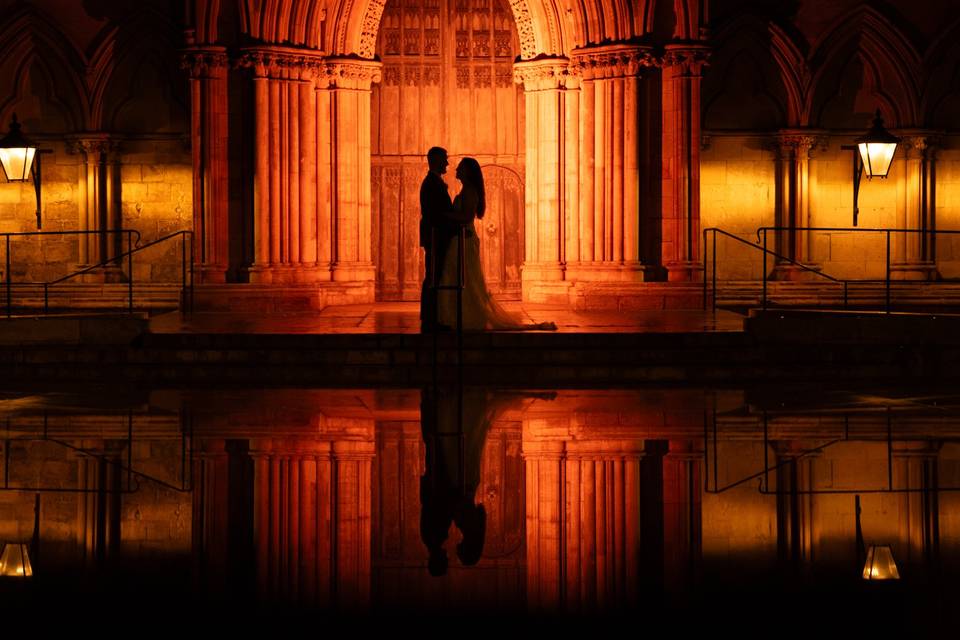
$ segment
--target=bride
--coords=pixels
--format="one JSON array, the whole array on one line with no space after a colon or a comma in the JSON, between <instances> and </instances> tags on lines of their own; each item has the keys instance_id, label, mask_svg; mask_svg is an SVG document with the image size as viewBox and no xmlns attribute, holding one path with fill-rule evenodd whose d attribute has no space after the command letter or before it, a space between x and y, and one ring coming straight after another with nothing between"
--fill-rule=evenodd
<instances>
[{"instance_id":1,"label":"bride","mask_svg":"<svg viewBox=\"0 0 960 640\"><path fill-rule=\"evenodd\" d=\"M483 218L486 206L483 176L479 163L473 158L467 157L460 162L456 170L456 178L462 182L462 188L452 205L465 225L464 276L465 283L462 297L463 329L471 331L548 330L558 329L553 322L527 323L518 315L508 312L495 301L487 289L481 266L479 238L474 227L474 220ZM456 328L457 308L457 294L455 289L443 289L438 292L438 312L442 323ZM459 242L454 237L446 254L441 273L441 283L445 286L457 285Z\"/></svg>"}]
</instances>

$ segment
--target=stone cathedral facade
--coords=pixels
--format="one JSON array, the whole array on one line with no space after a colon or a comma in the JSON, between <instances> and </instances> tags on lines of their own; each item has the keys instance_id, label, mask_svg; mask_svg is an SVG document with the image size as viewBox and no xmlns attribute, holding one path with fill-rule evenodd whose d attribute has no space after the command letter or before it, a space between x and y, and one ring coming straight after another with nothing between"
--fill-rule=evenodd
<instances>
[{"instance_id":1,"label":"stone cathedral facade","mask_svg":"<svg viewBox=\"0 0 960 640\"><path fill-rule=\"evenodd\" d=\"M15 112L29 135L53 152L44 159L42 216L45 230L136 230L146 242L182 228L192 230L198 302L213 308L284 307L417 299L424 261L417 245L418 185L425 172L424 152L432 145L446 146L453 159L476 156L485 171L490 211L479 227L485 278L501 298L615 309L690 304L704 270L703 229L714 227L749 238L760 226L776 227L770 246L793 262L770 263L772 278L799 279L797 262L839 277L875 277L885 262L881 236L847 233L852 203L850 152L840 149L868 128L875 109L903 142L887 181L872 181L861 189L861 227L918 230L895 238L890 252L896 278L945 280L960 274L960 236L934 235L935 229L960 229L960 156L955 149L960 110L958 28L950 2L744 2L733 0L221 0L105 2L87 7L39 0L1 3L0 120L5 128ZM9 275L20 282L41 281L106 259L122 250L117 237L89 235L16 245ZM0 233L35 230L32 186L0 184ZM720 279L754 281L762 276L755 252L723 242L716 253ZM136 280L162 284L174 281L180 259L172 249L137 267ZM104 268L104 281L125 276Z\"/></svg>"}]
</instances>

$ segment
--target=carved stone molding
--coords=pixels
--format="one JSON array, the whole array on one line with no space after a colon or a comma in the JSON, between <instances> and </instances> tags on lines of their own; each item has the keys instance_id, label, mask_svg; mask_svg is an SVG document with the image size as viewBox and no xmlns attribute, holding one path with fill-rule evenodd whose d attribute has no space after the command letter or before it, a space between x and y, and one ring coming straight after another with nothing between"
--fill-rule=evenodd
<instances>
[{"instance_id":1,"label":"carved stone molding","mask_svg":"<svg viewBox=\"0 0 960 640\"><path fill-rule=\"evenodd\" d=\"M335 88L369 90L372 83L379 83L382 78L383 63L375 61L368 61L349 58L328 58L316 68L318 85L322 88Z\"/></svg>"},{"instance_id":2,"label":"carved stone molding","mask_svg":"<svg viewBox=\"0 0 960 640\"><path fill-rule=\"evenodd\" d=\"M651 48L632 45L610 45L575 50L572 55L572 68L574 72L582 76L584 80L636 76L640 74L643 68L657 66L657 60L653 54Z\"/></svg>"},{"instance_id":3,"label":"carved stone molding","mask_svg":"<svg viewBox=\"0 0 960 640\"><path fill-rule=\"evenodd\" d=\"M558 57L518 62L514 64L514 81L518 84L522 84L527 91L548 90L566 88L576 88L579 83L579 77L573 72L569 59Z\"/></svg>"},{"instance_id":4,"label":"carved stone molding","mask_svg":"<svg viewBox=\"0 0 960 640\"><path fill-rule=\"evenodd\" d=\"M191 78L200 78L221 75L225 72L229 64L229 58L224 47L204 47L202 48L193 48L182 51L181 56L181 68L187 70Z\"/></svg>"},{"instance_id":5,"label":"carved stone molding","mask_svg":"<svg viewBox=\"0 0 960 640\"><path fill-rule=\"evenodd\" d=\"M516 25L521 52L521 59L526 60L534 58L537 54L537 50L533 19L530 13L528 0L510 0L511 8Z\"/></svg>"},{"instance_id":6,"label":"carved stone molding","mask_svg":"<svg viewBox=\"0 0 960 640\"><path fill-rule=\"evenodd\" d=\"M902 130L898 132L901 137L901 141L906 157L911 158L934 158L938 150L943 148L944 142L944 137L941 132L927 131L915 131L917 130L906 131Z\"/></svg>"},{"instance_id":7,"label":"carved stone molding","mask_svg":"<svg viewBox=\"0 0 960 640\"><path fill-rule=\"evenodd\" d=\"M317 75L317 70L324 60L320 52L312 50L302 50L273 47L259 47L242 50L234 61L234 67L252 69L255 77L265 77L275 79L294 80L303 81L311 79Z\"/></svg>"},{"instance_id":8,"label":"carved stone molding","mask_svg":"<svg viewBox=\"0 0 960 640\"><path fill-rule=\"evenodd\" d=\"M770 148L781 157L788 157L793 153L798 157L805 157L809 158L816 149L826 150L829 139L825 132L815 131L799 130L795 131L780 131L770 142Z\"/></svg>"},{"instance_id":9,"label":"carved stone molding","mask_svg":"<svg viewBox=\"0 0 960 640\"><path fill-rule=\"evenodd\" d=\"M367 8L363 18L361 29L359 52L360 58L373 59L375 55L376 42L383 12L386 4L386 0L369 0L367 4Z\"/></svg>"},{"instance_id":10,"label":"carved stone molding","mask_svg":"<svg viewBox=\"0 0 960 640\"><path fill-rule=\"evenodd\" d=\"M116 139L112 139L108 134L88 134L68 137L65 141L65 147L68 154L82 154L88 157L103 154L112 154L120 152L120 141Z\"/></svg>"},{"instance_id":11,"label":"carved stone molding","mask_svg":"<svg viewBox=\"0 0 960 640\"><path fill-rule=\"evenodd\" d=\"M520 47L520 60L530 60L536 57L538 53L534 24L534 20L529 7L529 0L509 0L510 7L517 30ZM386 0L366 0L366 8L360 28L360 37L357 54L361 59L374 60L376 53L376 42L381 22L381 18L385 8ZM347 51L347 29L341 29L338 33L337 40L340 51ZM347 0L341 14L350 15L353 4L358 0ZM557 34L552 34L555 39Z\"/></svg>"},{"instance_id":12,"label":"carved stone molding","mask_svg":"<svg viewBox=\"0 0 960 640\"><path fill-rule=\"evenodd\" d=\"M661 60L662 67L681 67L681 75L694 77L702 75L703 67L709 64L710 50L707 46L685 44L681 45L667 45Z\"/></svg>"}]
</instances>

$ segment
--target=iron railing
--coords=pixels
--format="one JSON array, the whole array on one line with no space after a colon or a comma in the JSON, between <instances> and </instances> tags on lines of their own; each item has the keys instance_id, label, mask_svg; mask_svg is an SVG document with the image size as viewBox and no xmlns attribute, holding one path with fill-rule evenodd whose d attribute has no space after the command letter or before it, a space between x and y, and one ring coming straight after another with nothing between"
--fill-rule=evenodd
<instances>
[{"instance_id":1,"label":"iron railing","mask_svg":"<svg viewBox=\"0 0 960 640\"><path fill-rule=\"evenodd\" d=\"M884 283L884 312L891 313L891 287L892 283L891 238L892 234L900 234L945 235L960 235L960 230L899 229L893 228L804 227L763 226L757 229L757 239L755 243L715 227L703 229L704 274L703 281L703 306L706 310L708 297L708 258L713 257L709 271L712 284L713 308L716 309L717 286L717 262L716 243L718 234L760 251L762 284L761 307L765 310L768 305L768 288L769 272L767 266L767 255L794 266L805 272L811 273L842 286L843 290L843 307L847 309L849 302L849 284ZM768 232L782 233L787 232L807 232L809 231L856 233L883 233L885 237L885 265L883 278L868 278L846 279L836 278L768 248ZM708 234L712 234L712 249L708 254ZM907 284L916 284L920 281L903 281Z\"/></svg>"},{"instance_id":2,"label":"iron railing","mask_svg":"<svg viewBox=\"0 0 960 640\"><path fill-rule=\"evenodd\" d=\"M134 309L134 295L135 277L133 255L162 243L180 237L181 241L180 253L181 271L181 298L187 310L192 310L194 282L192 230L181 230L154 240L144 245L140 245L140 231L126 229L113 230L67 231L47 231L6 233L0 234L4 238L6 255L5 259L6 265L4 283L6 302L6 314L8 318L12 316L12 291L14 287L31 287L42 286L44 299L43 312L49 313L50 288L62 283L104 267L122 264L123 259L127 260L127 283L128 312L132 313ZM12 256L11 238L16 237L37 236L102 235L121 234L126 236L127 249L123 252L53 280L41 282L12 282Z\"/></svg>"}]
</instances>

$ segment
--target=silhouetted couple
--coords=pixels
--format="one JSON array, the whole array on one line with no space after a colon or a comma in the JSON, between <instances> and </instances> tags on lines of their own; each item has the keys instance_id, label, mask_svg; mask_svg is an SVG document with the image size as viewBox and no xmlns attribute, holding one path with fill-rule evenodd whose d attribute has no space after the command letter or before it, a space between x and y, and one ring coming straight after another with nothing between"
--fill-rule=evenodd
<instances>
[{"instance_id":1,"label":"silhouetted couple","mask_svg":"<svg viewBox=\"0 0 960 640\"><path fill-rule=\"evenodd\" d=\"M442 176L449 165L446 149L434 146L427 153L429 171L421 186L420 197L421 211L420 244L425 250L426 271L421 294L421 328L423 332L448 331L457 325L457 295L454 287L458 284L459 250L458 237L462 229L464 233L462 314L463 329L471 331L521 330L556 330L555 323L525 323L520 317L506 311L493 299L486 286L481 265L479 238L474 227L474 220L483 218L486 211L484 180L479 163L474 158L466 157L457 165L456 176L463 186L460 192L452 201ZM434 284L442 285L439 291L434 288Z\"/></svg>"}]
</instances>

